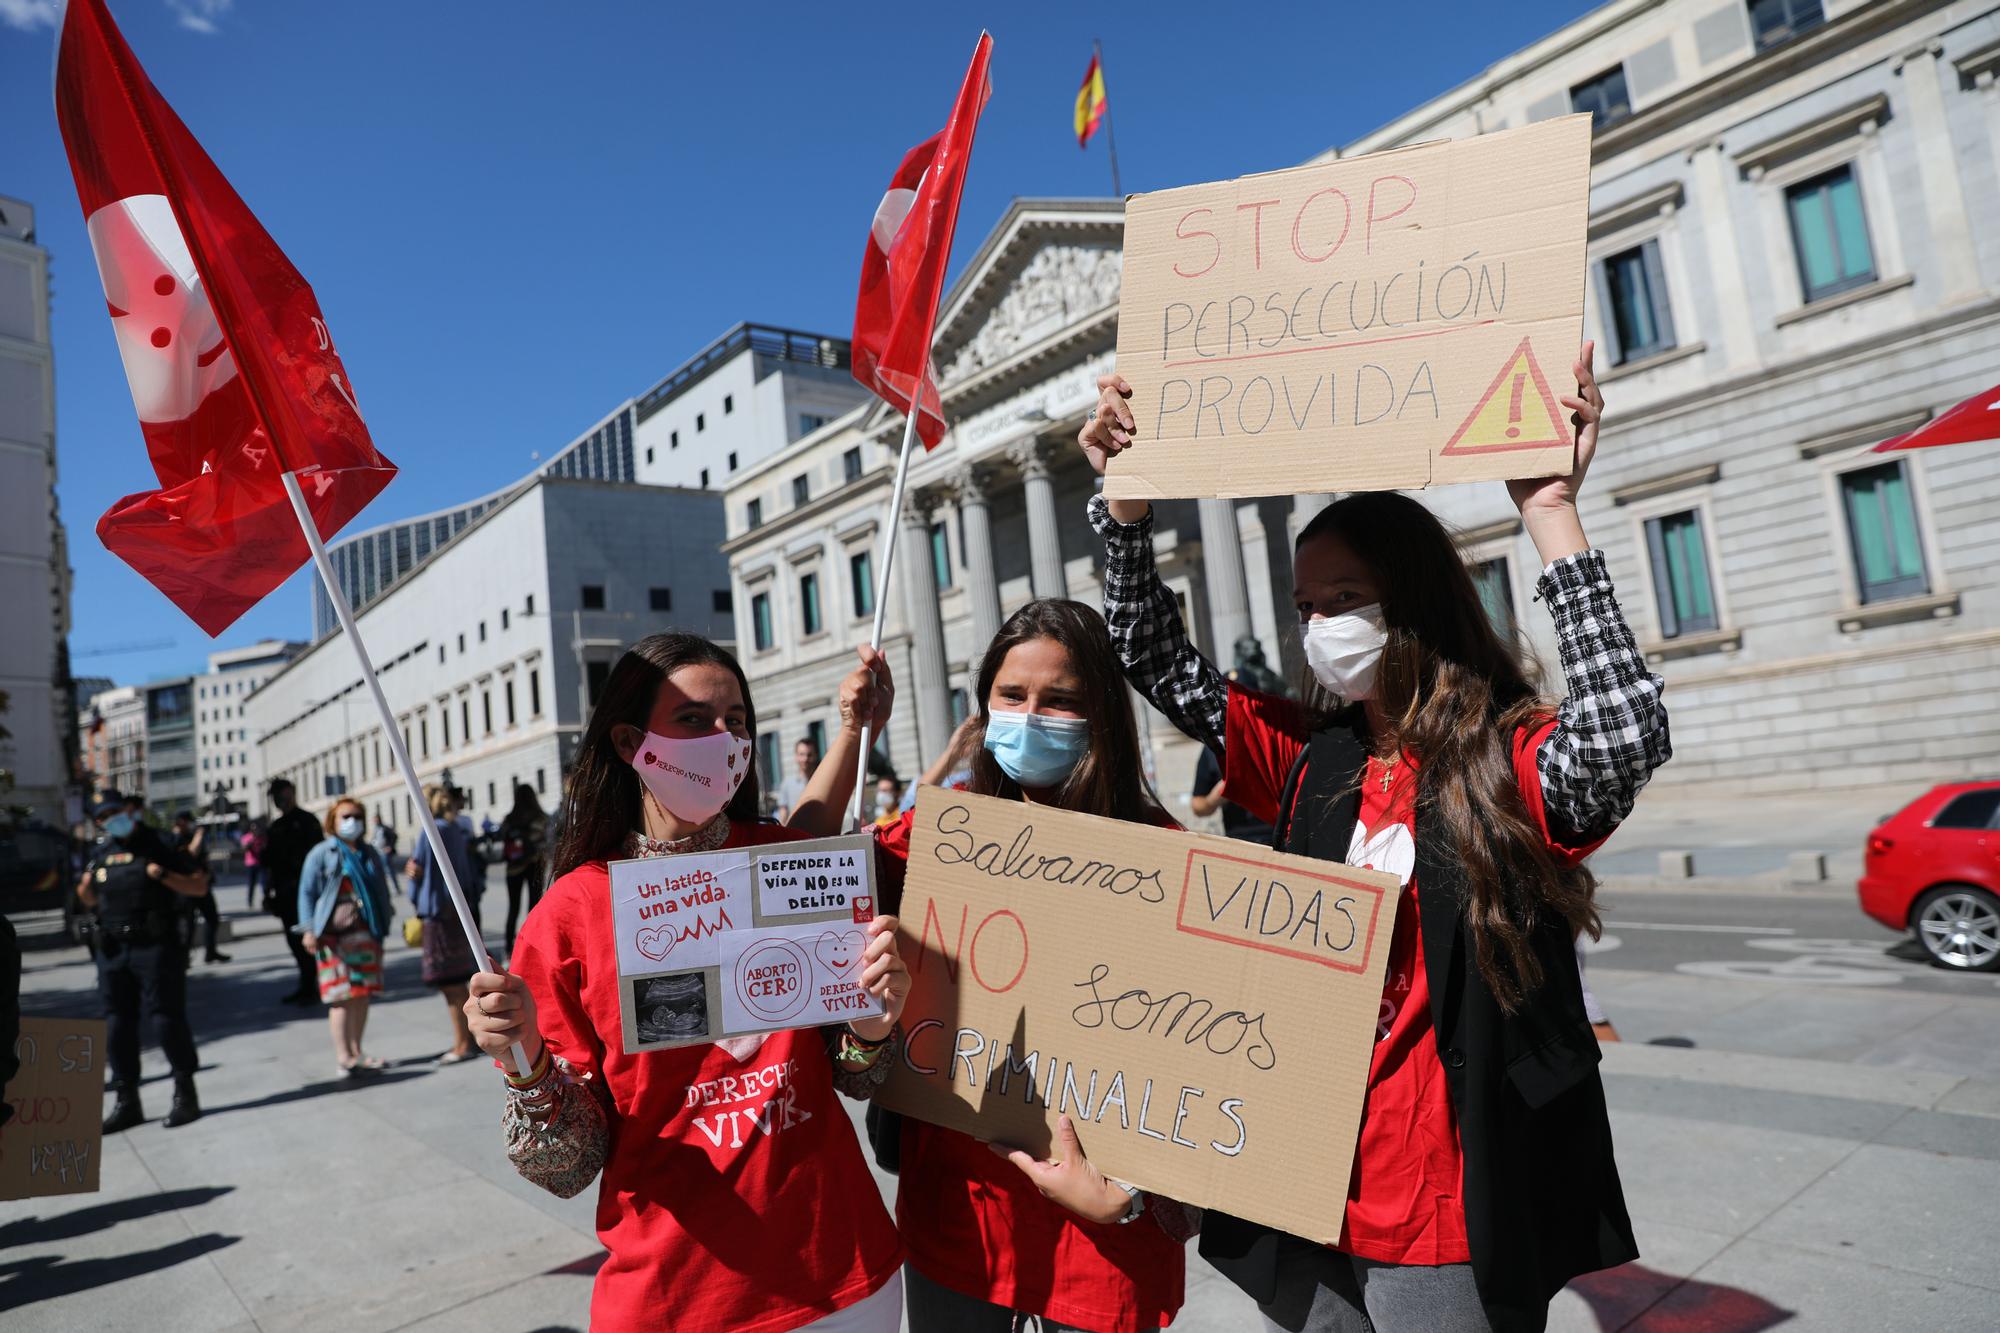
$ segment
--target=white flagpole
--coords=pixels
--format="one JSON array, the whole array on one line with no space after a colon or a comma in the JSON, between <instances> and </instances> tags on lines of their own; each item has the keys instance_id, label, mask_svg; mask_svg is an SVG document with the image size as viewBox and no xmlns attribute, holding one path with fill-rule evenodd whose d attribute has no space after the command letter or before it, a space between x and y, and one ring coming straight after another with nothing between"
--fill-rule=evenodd
<instances>
[{"instance_id":1,"label":"white flagpole","mask_svg":"<svg viewBox=\"0 0 2000 1333\"><path fill-rule=\"evenodd\" d=\"M294 473L286 470L281 477L340 625L357 658L375 704L392 753L444 879L460 923L473 952L487 970L497 970L487 951L454 867L447 853L400 731L354 621L352 611L335 574ZM522 1045L516 1041L511 1048L517 1076L525 1076L531 1068Z\"/></svg>"},{"instance_id":2,"label":"white flagpole","mask_svg":"<svg viewBox=\"0 0 2000 1333\"><path fill-rule=\"evenodd\" d=\"M912 401L905 428L884 533L878 546L880 570L876 579L874 615L870 644L879 653L884 630L887 602L908 472L917 435L918 403ZM869 758L872 752L873 727L865 724L861 736L861 749L853 806L854 828L858 830L866 827L863 816Z\"/></svg>"}]
</instances>

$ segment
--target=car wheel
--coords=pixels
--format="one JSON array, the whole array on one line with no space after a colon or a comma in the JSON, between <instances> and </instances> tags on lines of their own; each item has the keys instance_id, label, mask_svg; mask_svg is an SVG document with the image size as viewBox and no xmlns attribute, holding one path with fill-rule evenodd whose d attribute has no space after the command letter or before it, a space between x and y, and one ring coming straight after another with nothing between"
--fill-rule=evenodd
<instances>
[{"instance_id":1,"label":"car wheel","mask_svg":"<svg viewBox=\"0 0 2000 1333\"><path fill-rule=\"evenodd\" d=\"M1913 931L1928 955L1942 966L1968 971L1993 971L2000 968L2000 898L1985 890L1967 885L1946 885L1924 893L1913 907L1911 917Z\"/></svg>"}]
</instances>

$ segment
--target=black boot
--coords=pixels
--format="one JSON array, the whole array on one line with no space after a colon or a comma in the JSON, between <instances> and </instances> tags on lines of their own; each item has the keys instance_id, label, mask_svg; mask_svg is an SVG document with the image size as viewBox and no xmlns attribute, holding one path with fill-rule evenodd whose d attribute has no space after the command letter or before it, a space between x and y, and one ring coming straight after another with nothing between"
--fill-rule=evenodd
<instances>
[{"instance_id":1,"label":"black boot","mask_svg":"<svg viewBox=\"0 0 2000 1333\"><path fill-rule=\"evenodd\" d=\"M116 1088L113 1109L102 1124L102 1133L107 1134L118 1133L143 1123L144 1115L136 1088Z\"/></svg>"},{"instance_id":2,"label":"black boot","mask_svg":"<svg viewBox=\"0 0 2000 1333\"><path fill-rule=\"evenodd\" d=\"M163 1123L166 1128L179 1127L199 1119L202 1114L192 1076L176 1075L175 1080L175 1089L171 1108Z\"/></svg>"}]
</instances>

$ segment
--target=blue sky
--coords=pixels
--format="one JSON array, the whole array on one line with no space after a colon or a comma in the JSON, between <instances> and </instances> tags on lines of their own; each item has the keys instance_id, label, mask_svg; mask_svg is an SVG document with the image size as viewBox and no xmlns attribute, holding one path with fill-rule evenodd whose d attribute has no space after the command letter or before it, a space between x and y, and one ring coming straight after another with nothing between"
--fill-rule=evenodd
<instances>
[{"instance_id":1,"label":"blue sky","mask_svg":"<svg viewBox=\"0 0 2000 1333\"><path fill-rule=\"evenodd\" d=\"M941 126L980 28L976 5L715 5L346 0L336 5L247 0L112 0L114 14L152 78L317 291L376 438L402 474L355 523L359 527L453 503L512 479L740 319L846 334L868 220L902 152ZM994 95L982 122L961 217L957 259L968 257L1014 195L1109 195L1103 136L1079 153L1069 117L1094 36L1102 39L1124 189L1137 192L1286 166L1379 125L1586 11L1582 0L1521 0L1508 4L1250 6L1231 4L1012 3L991 5ZM72 536L75 671L133 681L201 668L211 648L309 632L305 570L213 643L95 540L94 523L114 499L152 484L52 110L47 0L0 0L0 190L37 205L39 240L51 251L61 512ZM171 647L110 656L89 650L157 639Z\"/></svg>"}]
</instances>

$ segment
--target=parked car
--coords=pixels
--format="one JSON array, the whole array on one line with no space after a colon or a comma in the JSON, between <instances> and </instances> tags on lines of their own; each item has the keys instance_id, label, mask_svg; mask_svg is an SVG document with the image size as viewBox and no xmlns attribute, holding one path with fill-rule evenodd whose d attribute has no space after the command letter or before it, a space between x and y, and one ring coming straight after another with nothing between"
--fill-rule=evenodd
<instances>
[{"instance_id":1,"label":"parked car","mask_svg":"<svg viewBox=\"0 0 2000 1333\"><path fill-rule=\"evenodd\" d=\"M27 824L0 831L0 912L12 914L60 908L71 881L69 840L61 830L42 824Z\"/></svg>"},{"instance_id":2,"label":"parked car","mask_svg":"<svg viewBox=\"0 0 2000 1333\"><path fill-rule=\"evenodd\" d=\"M1863 912L1893 929L1911 931L1930 957L1946 967L1972 971L2000 971L2000 780L1941 784L1882 821L1868 837L1858 893Z\"/></svg>"}]
</instances>

